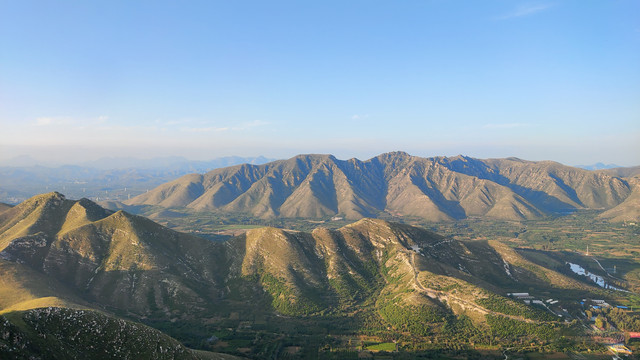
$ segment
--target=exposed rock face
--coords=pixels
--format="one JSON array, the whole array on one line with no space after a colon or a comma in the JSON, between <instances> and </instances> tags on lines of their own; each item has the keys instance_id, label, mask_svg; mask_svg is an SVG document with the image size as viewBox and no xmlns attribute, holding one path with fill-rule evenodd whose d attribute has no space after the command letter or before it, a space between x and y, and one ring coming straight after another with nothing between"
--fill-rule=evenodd
<instances>
[{"instance_id":1,"label":"exposed rock face","mask_svg":"<svg viewBox=\"0 0 640 360\"><path fill-rule=\"evenodd\" d=\"M632 186L632 193L620 204L600 214L600 217L614 221L620 222L624 221L633 222L640 222L640 176L635 176L631 178L627 178L628 183Z\"/></svg>"},{"instance_id":2,"label":"exposed rock face","mask_svg":"<svg viewBox=\"0 0 640 360\"><path fill-rule=\"evenodd\" d=\"M204 211L241 212L264 218L285 217L320 218L341 214L350 220L376 216L383 213L399 216L415 216L435 221L461 219L473 216L515 220L539 218L548 215L578 209L608 209L618 205L628 198L632 190L628 181L613 174L584 170L549 161L533 162L514 158L481 160L462 156L422 158L395 151L364 161L353 159L342 161L330 155L302 155L261 165L240 165L211 171L203 175L194 174L185 176L127 201L128 205L157 205L167 207L185 207Z\"/></svg>"}]
</instances>

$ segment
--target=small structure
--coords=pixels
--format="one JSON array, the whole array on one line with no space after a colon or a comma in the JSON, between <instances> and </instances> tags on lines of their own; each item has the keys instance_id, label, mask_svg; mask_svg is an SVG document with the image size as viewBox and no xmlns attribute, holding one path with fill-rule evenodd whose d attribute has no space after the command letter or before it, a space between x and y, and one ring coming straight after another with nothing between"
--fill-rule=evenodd
<instances>
[{"instance_id":1,"label":"small structure","mask_svg":"<svg viewBox=\"0 0 640 360\"><path fill-rule=\"evenodd\" d=\"M533 299L533 295L532 297L529 293L508 293L507 295L515 298L518 300Z\"/></svg>"},{"instance_id":2,"label":"small structure","mask_svg":"<svg viewBox=\"0 0 640 360\"><path fill-rule=\"evenodd\" d=\"M628 335L630 339L640 339L640 332L628 332Z\"/></svg>"},{"instance_id":3,"label":"small structure","mask_svg":"<svg viewBox=\"0 0 640 360\"><path fill-rule=\"evenodd\" d=\"M614 345L609 345L608 349L614 353L614 354L618 354L631 355L632 353L632 351L628 348L622 344L612 344Z\"/></svg>"}]
</instances>

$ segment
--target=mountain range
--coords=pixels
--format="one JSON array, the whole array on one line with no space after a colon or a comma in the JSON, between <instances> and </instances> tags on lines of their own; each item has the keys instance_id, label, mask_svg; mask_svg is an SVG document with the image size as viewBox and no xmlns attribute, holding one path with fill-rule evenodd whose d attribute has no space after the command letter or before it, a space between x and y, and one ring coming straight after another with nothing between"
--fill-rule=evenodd
<instances>
[{"instance_id":1,"label":"mountain range","mask_svg":"<svg viewBox=\"0 0 640 360\"><path fill-rule=\"evenodd\" d=\"M67 167L73 167L88 168L100 170L143 169L163 169L169 171L174 171L178 170L185 171L207 171L211 169L238 164L245 163L259 164L267 162L271 160L262 156L252 157L229 156L219 157L209 160L190 160L184 157L178 156L156 157L147 159L143 159L134 157L105 157L94 160L75 163L70 163L56 164L37 160L27 155L23 155L13 158L0 160L0 167L7 167L22 168L37 167L53 169Z\"/></svg>"},{"instance_id":2,"label":"mountain range","mask_svg":"<svg viewBox=\"0 0 640 360\"><path fill-rule=\"evenodd\" d=\"M481 342L483 329L513 322L546 330L526 335L545 339L562 326L548 312L516 302L506 297L507 292L538 291L547 295L573 301L576 296L608 296L588 281L574 278L565 263L543 254L535 254L535 259L496 241L461 242L415 227L367 217L337 230L318 228L309 233L267 227L254 229L225 242L213 242L165 228L148 219L121 211L109 211L86 199L70 200L57 192L37 196L0 213L0 314L7 313L4 326L19 336L32 333L28 326L42 329L35 319L53 316L52 332L70 336L57 324L70 318L110 324L119 321L114 316L159 324L174 332L184 323L195 329L243 313L245 318L255 318L256 313L277 314L288 317L286 321L321 321L324 315L339 319L346 325L365 313L389 331L409 332L418 336L434 336L452 326L463 326L471 337ZM70 308L69 313L35 311L43 307ZM100 314L82 313L82 309L100 310ZM29 341L39 343L41 339L32 337Z\"/></svg>"},{"instance_id":3,"label":"mountain range","mask_svg":"<svg viewBox=\"0 0 640 360\"><path fill-rule=\"evenodd\" d=\"M124 202L128 205L145 205L228 213L246 213L256 217L268 219L277 217L318 219L339 216L354 220L366 217L392 218L397 217L415 217L431 221L448 221L476 217L511 220L537 219L585 209L608 210L603 215L620 221L620 212L633 219L640 213L616 210L617 205L626 208L637 206L637 197L631 195L638 191L637 172L629 171L617 174L615 169L591 171L563 165L552 161L528 161L515 158L495 159L477 159L463 156L422 158L399 152L383 154L365 161L356 159L340 160L331 155L303 155L259 165L244 164L213 170L204 174L189 174L167 183Z\"/></svg>"},{"instance_id":4,"label":"mountain range","mask_svg":"<svg viewBox=\"0 0 640 360\"><path fill-rule=\"evenodd\" d=\"M212 169L245 163L260 164L271 161L263 157L248 157L228 156L205 161L194 161L179 157L168 157L148 159L126 158L105 158L74 165L63 165L55 167L43 166L22 157L0 163L0 201L18 203L37 194L54 190L64 191L68 196L108 200L123 200L189 173L210 171Z\"/></svg>"},{"instance_id":5,"label":"mountain range","mask_svg":"<svg viewBox=\"0 0 640 360\"><path fill-rule=\"evenodd\" d=\"M601 162L600 162L589 165L576 165L576 167L588 170L598 170L609 169L620 168L621 166L614 164L605 164Z\"/></svg>"}]
</instances>

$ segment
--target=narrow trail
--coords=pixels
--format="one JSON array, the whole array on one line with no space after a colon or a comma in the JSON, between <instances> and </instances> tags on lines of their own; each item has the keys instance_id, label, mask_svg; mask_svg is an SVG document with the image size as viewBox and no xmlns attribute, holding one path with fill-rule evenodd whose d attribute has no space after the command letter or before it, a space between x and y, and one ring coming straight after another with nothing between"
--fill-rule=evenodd
<instances>
[{"instance_id":1,"label":"narrow trail","mask_svg":"<svg viewBox=\"0 0 640 360\"><path fill-rule=\"evenodd\" d=\"M464 308L471 308L476 311L486 315L487 314L505 317L524 322L536 324L545 323L541 321L536 321L519 316L509 315L489 310L475 303L452 295L438 290L426 288L422 285L418 279L418 275L419 273L415 265L415 259L416 253L412 251L410 259L410 266L412 267L414 274L414 281L417 288L428 296L428 297L442 301L443 299L448 301L456 302Z\"/></svg>"},{"instance_id":2,"label":"narrow trail","mask_svg":"<svg viewBox=\"0 0 640 360\"><path fill-rule=\"evenodd\" d=\"M612 278L620 281L624 281L625 280L616 277L610 274L601 264L593 255L592 258L599 266L607 275L608 276Z\"/></svg>"}]
</instances>

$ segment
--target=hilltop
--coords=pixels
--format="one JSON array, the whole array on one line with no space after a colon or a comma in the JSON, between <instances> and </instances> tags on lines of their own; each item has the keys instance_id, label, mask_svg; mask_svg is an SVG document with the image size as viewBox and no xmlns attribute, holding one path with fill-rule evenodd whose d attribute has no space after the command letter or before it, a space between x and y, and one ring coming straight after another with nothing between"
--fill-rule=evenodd
<instances>
[{"instance_id":1,"label":"hilltop","mask_svg":"<svg viewBox=\"0 0 640 360\"><path fill-rule=\"evenodd\" d=\"M319 227L310 233L268 227L257 228L224 242L214 242L169 230L148 219L121 211L107 210L86 199L70 200L57 192L37 196L0 214L0 266L4 274L0 288L0 311L8 314L49 306L79 309L93 308L151 324L184 341L200 345L211 323L229 327L229 319L254 319L268 317L276 330L286 326L281 319L293 324L307 324L307 330L297 329L301 334L331 331L363 332L374 327L391 334L408 333L418 338L446 336L448 326L461 327L469 338L482 342L484 331L510 321L525 327L535 325L544 331L532 330L525 336L544 340L563 328L547 310L522 304L506 297L511 292L535 291L567 302L578 296L609 296L587 280L576 278L565 264L539 254L521 253L497 241L461 242L420 228L379 219L365 218L335 230Z\"/></svg>"},{"instance_id":2,"label":"hilltop","mask_svg":"<svg viewBox=\"0 0 640 360\"><path fill-rule=\"evenodd\" d=\"M114 308L141 316L157 312L162 314L187 309L193 312L200 306L207 303L213 295L204 289L214 288L222 261L220 257L220 244L215 244L202 239L169 230L147 219L121 211L115 212L109 211L86 199L69 200L59 193L49 193L32 198L0 214L0 261L18 263L58 281L75 290L74 295L92 303Z\"/></svg>"},{"instance_id":3,"label":"hilltop","mask_svg":"<svg viewBox=\"0 0 640 360\"><path fill-rule=\"evenodd\" d=\"M198 306L203 306L212 296L206 292L213 287L204 283L213 281L217 255L215 245L204 240L168 230L146 219L122 212L109 211L86 199L70 200L56 192L37 196L5 211L0 216L0 333L0 357L46 359L89 358L186 359L233 359L237 357L207 352L194 352L166 334L139 323L118 318L117 314L140 320L151 314L169 320L173 312L195 316L201 312Z\"/></svg>"},{"instance_id":4,"label":"hilltop","mask_svg":"<svg viewBox=\"0 0 640 360\"><path fill-rule=\"evenodd\" d=\"M127 205L147 205L219 213L243 213L263 219L284 218L301 218L318 219L340 216L353 220L369 217L395 218L415 217L431 221L448 221L476 217L511 220L537 219L583 209L612 209L627 200L637 185L611 172L584 170L549 161L532 162L514 158L481 160L463 156L423 158L400 152L383 154L365 161L356 159L340 160L331 155L302 155L261 165L246 164L213 170L205 174L189 174L126 201Z\"/></svg>"},{"instance_id":5,"label":"hilltop","mask_svg":"<svg viewBox=\"0 0 640 360\"><path fill-rule=\"evenodd\" d=\"M424 286L421 274L432 281L435 276L479 289L479 293L506 293L534 284L538 288L591 291L597 289L535 264L497 241L463 242L447 238L417 227L377 219L365 218L336 230L319 227L310 233L273 228L258 228L224 242L214 242L170 230L148 219L121 211L109 211L86 199L69 200L59 193L50 193L35 197L0 214L0 263L12 276L5 277L13 290L22 286L24 295L5 296L4 308L26 309L29 303L42 303L39 298L55 299L61 304L91 303L124 312L136 317L153 317L161 319L190 318L215 312L218 306L243 292L249 301L264 303L265 309L291 315L317 314L326 311L342 311L385 294L393 297L408 289L417 290ZM422 303L453 311L450 300L443 303L438 300L443 294L425 293L417 298L403 301ZM257 285L272 296L267 299ZM56 279L47 288L47 278Z\"/></svg>"}]
</instances>

